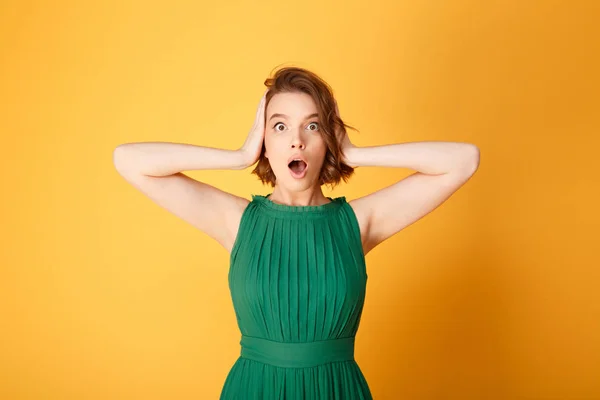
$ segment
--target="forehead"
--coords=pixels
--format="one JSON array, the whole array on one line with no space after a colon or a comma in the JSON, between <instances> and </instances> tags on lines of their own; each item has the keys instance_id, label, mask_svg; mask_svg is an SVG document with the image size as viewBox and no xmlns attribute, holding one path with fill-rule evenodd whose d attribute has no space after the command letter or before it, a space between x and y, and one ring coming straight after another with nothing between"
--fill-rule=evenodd
<instances>
[{"instance_id":1,"label":"forehead","mask_svg":"<svg viewBox=\"0 0 600 400\"><path fill-rule=\"evenodd\" d=\"M311 96L305 93L278 93L272 97L267 108L267 115L269 116L274 113L282 113L288 115L292 118L302 118L308 114L318 112L316 105Z\"/></svg>"}]
</instances>

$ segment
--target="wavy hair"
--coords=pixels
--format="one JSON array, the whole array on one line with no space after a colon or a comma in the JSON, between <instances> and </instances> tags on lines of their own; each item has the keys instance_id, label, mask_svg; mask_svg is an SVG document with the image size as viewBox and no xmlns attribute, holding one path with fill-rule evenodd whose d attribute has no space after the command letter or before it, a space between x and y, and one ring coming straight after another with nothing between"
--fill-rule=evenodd
<instances>
[{"instance_id":1,"label":"wavy hair","mask_svg":"<svg viewBox=\"0 0 600 400\"><path fill-rule=\"evenodd\" d=\"M318 111L319 127L327 149L323 165L320 172L319 179L319 185L329 185L332 189L343 180L347 182L354 172L354 168L342 162L342 155L341 144L335 134L336 128L345 135L347 132L346 128L352 129L358 132L358 130L344 123L342 119L335 112L336 105L331 87L321 78L312 72L300 67L282 67L263 82L269 89L265 98L265 111L273 95L280 93L305 93L311 96L316 105ZM264 183L275 187L276 177L271 168L269 159L265 157L265 145L263 141L263 146L256 166L252 172Z\"/></svg>"}]
</instances>

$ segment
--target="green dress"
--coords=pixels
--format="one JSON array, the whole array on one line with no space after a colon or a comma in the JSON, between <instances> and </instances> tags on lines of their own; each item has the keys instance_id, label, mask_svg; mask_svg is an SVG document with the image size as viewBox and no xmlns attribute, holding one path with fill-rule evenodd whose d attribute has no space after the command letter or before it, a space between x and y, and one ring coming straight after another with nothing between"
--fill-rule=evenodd
<instances>
[{"instance_id":1,"label":"green dress","mask_svg":"<svg viewBox=\"0 0 600 400\"><path fill-rule=\"evenodd\" d=\"M368 384L354 357L355 336L358 330L366 293L367 275L358 222L353 210L344 197L331 198L329 203L316 206L289 206L273 202L268 196L252 195L252 199L242 214L238 234L231 251L228 281L236 317L241 334L241 352L225 379L219 399L335 400L372 399Z\"/></svg>"}]
</instances>

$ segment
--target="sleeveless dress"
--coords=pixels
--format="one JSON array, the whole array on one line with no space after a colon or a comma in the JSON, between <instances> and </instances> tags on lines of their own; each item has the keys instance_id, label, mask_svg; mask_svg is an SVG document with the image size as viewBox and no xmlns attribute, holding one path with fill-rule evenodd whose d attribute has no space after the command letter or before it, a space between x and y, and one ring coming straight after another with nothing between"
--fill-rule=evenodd
<instances>
[{"instance_id":1,"label":"sleeveless dress","mask_svg":"<svg viewBox=\"0 0 600 400\"><path fill-rule=\"evenodd\" d=\"M241 334L241 352L225 379L220 396L220 400L239 399L295 400L303 399L336 400L373 399L368 384L354 357L355 336L358 330L366 293L367 275L358 222L353 210L344 197L328 198L330 203L314 206L292 206L275 203L268 196L254 195L242 215L238 232L230 254L229 287L237 321Z\"/></svg>"}]
</instances>

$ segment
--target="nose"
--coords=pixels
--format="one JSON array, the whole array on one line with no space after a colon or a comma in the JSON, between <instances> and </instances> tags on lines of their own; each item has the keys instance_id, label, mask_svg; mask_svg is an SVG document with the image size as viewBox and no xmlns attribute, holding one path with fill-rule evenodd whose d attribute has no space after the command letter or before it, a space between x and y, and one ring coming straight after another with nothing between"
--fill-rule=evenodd
<instances>
[{"instance_id":1,"label":"nose","mask_svg":"<svg viewBox=\"0 0 600 400\"><path fill-rule=\"evenodd\" d=\"M300 133L296 133L295 135L292 135L291 147L294 149L303 149L305 148L305 144L302 138Z\"/></svg>"}]
</instances>

